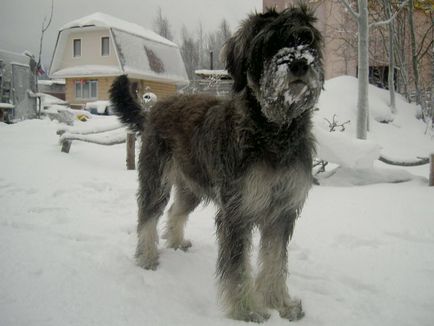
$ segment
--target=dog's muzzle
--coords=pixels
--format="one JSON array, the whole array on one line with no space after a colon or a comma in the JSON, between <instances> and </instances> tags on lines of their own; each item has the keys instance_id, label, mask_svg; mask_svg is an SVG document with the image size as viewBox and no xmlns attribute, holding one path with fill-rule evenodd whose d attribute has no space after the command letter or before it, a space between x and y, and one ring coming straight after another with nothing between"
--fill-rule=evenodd
<instances>
[{"instance_id":1,"label":"dog's muzzle","mask_svg":"<svg viewBox=\"0 0 434 326\"><path fill-rule=\"evenodd\" d=\"M260 81L260 91L257 96L261 104L263 113L269 120L280 124L284 124L288 123L308 110L311 110L317 101L322 85L319 63L314 54L307 46L299 46L295 48L283 48L265 65L265 69Z\"/></svg>"}]
</instances>

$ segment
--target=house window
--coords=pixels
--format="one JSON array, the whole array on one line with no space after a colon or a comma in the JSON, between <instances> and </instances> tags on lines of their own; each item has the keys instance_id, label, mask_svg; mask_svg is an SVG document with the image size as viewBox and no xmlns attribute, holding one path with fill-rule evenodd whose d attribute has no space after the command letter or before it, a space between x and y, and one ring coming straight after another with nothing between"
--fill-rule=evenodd
<instances>
[{"instance_id":1,"label":"house window","mask_svg":"<svg viewBox=\"0 0 434 326\"><path fill-rule=\"evenodd\" d=\"M79 80L75 81L75 97L78 99L97 99L98 89L98 81L96 80Z\"/></svg>"},{"instance_id":2,"label":"house window","mask_svg":"<svg viewBox=\"0 0 434 326\"><path fill-rule=\"evenodd\" d=\"M74 39L73 42L73 57L80 57L81 55L81 39Z\"/></svg>"},{"instance_id":3,"label":"house window","mask_svg":"<svg viewBox=\"0 0 434 326\"><path fill-rule=\"evenodd\" d=\"M102 37L101 42L101 55L104 56L108 56L109 54L109 37Z\"/></svg>"}]
</instances>

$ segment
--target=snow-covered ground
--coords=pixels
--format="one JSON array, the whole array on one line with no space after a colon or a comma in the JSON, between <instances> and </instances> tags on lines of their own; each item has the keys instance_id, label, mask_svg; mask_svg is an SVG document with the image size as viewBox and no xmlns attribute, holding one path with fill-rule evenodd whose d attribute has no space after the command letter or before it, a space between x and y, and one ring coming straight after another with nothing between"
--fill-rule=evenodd
<instances>
[{"instance_id":1,"label":"snow-covered ground","mask_svg":"<svg viewBox=\"0 0 434 326\"><path fill-rule=\"evenodd\" d=\"M245 325L245 323L226 319L217 302L214 269L217 254L213 220L215 209L212 205L199 207L191 216L185 233L194 243L188 253L166 249L161 240L161 263L157 272L142 270L135 265L133 257L136 241L136 171L125 170L125 144L108 147L78 142L73 143L69 154L60 153L56 131L60 124L47 120L31 120L12 125L0 124L0 325L106 325ZM355 171L341 170L312 189L290 245L290 275L287 281L291 294L302 299L306 315L297 325L329 325L434 326L434 189L427 186L428 166L407 169L389 167L377 161L374 168ZM382 147L381 152L392 157L408 159L434 152L434 140L424 134L424 125L414 118L415 107L398 100L398 113L391 124L380 124L374 120L382 112L388 116L386 92L371 87L372 131L368 137ZM327 128L324 118L331 119L334 112L340 122L351 120L345 132L352 137L355 127L356 80L348 76L328 81L320 102L316 120L318 128ZM362 186L354 186L398 174L405 174L412 181L401 183L379 183ZM274 312L266 325L285 325L289 324ZM112 124L114 117L99 117ZM95 123L91 120L80 124Z\"/></svg>"}]
</instances>

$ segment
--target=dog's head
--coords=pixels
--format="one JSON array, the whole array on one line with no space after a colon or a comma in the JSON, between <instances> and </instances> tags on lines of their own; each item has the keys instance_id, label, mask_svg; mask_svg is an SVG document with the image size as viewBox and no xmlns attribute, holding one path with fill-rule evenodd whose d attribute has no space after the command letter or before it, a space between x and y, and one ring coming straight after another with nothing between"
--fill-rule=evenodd
<instances>
[{"instance_id":1,"label":"dog's head","mask_svg":"<svg viewBox=\"0 0 434 326\"><path fill-rule=\"evenodd\" d=\"M247 20L243 22L239 30L228 40L222 53L226 61L226 66L234 81L233 90L237 93L249 88L255 96L261 107L263 113L268 120L280 124L287 124L308 110L311 110L317 101L324 81L321 50L322 42L321 34L313 25L316 20L311 9L302 4L295 7L291 7L280 13L270 10L262 14L251 15Z\"/></svg>"}]
</instances>

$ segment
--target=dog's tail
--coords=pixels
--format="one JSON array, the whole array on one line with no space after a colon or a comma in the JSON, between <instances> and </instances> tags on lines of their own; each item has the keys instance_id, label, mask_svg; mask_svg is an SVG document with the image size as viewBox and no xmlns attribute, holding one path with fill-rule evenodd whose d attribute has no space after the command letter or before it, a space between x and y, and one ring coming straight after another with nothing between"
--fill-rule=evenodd
<instances>
[{"instance_id":1,"label":"dog's tail","mask_svg":"<svg viewBox=\"0 0 434 326\"><path fill-rule=\"evenodd\" d=\"M117 77L112 84L110 91L110 98L115 114L120 118L121 122L129 126L133 131L140 132L144 130L144 126L147 118L147 114L140 105L137 101L135 96L131 93L129 79L128 81L127 75L122 75Z\"/></svg>"}]
</instances>

